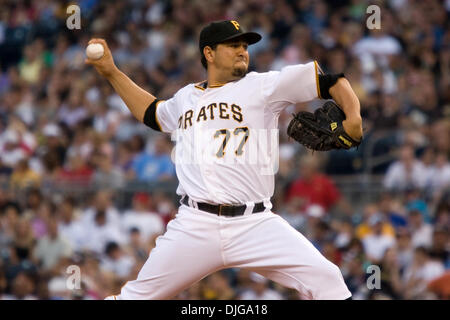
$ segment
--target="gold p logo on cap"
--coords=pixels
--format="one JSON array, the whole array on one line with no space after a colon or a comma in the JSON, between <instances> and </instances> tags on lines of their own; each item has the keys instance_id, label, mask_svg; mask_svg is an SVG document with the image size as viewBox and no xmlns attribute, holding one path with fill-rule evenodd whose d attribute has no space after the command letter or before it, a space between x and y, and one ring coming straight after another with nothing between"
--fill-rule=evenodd
<instances>
[{"instance_id":1,"label":"gold p logo on cap","mask_svg":"<svg viewBox=\"0 0 450 320\"><path fill-rule=\"evenodd\" d=\"M233 20L231 21L230 21L234 26L236 29L237 30L239 30L240 26L238 22Z\"/></svg>"}]
</instances>

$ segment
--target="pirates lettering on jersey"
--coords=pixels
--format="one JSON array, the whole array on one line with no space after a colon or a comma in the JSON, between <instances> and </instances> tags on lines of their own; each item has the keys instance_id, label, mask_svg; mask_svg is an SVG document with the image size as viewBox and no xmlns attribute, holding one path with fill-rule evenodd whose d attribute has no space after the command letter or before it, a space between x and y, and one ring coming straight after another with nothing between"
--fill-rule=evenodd
<instances>
[{"instance_id":1,"label":"pirates lettering on jersey","mask_svg":"<svg viewBox=\"0 0 450 320\"><path fill-rule=\"evenodd\" d=\"M211 103L213 104L208 105L207 109L208 108L210 112L210 120L214 120L214 113L213 108L217 108L217 104L215 103Z\"/></svg>"},{"instance_id":2,"label":"pirates lettering on jersey","mask_svg":"<svg viewBox=\"0 0 450 320\"><path fill-rule=\"evenodd\" d=\"M221 119L229 119L229 114L225 111L228 109L228 105L225 103L219 103L219 115Z\"/></svg>"},{"instance_id":3,"label":"pirates lettering on jersey","mask_svg":"<svg viewBox=\"0 0 450 320\"><path fill-rule=\"evenodd\" d=\"M196 121L199 122L200 120L200 118L201 116L203 121L207 120L206 111L206 109L204 105L202 108L201 108Z\"/></svg>"},{"instance_id":4,"label":"pirates lettering on jersey","mask_svg":"<svg viewBox=\"0 0 450 320\"><path fill-rule=\"evenodd\" d=\"M234 103L230 106L227 103L221 102L217 103L212 103L207 106L201 107L196 116L192 109L186 111L178 120L178 128L187 129L193 125L193 118L197 122L218 119L232 119L240 124L243 120L242 108Z\"/></svg>"},{"instance_id":5,"label":"pirates lettering on jersey","mask_svg":"<svg viewBox=\"0 0 450 320\"><path fill-rule=\"evenodd\" d=\"M243 121L243 117L241 112L242 108L235 104L232 104L231 107L231 111L233 114L233 119L239 122L239 123Z\"/></svg>"},{"instance_id":6,"label":"pirates lettering on jersey","mask_svg":"<svg viewBox=\"0 0 450 320\"><path fill-rule=\"evenodd\" d=\"M184 116L184 126L185 130L187 127L187 123L189 122L189 126L192 126L192 117L194 112L192 111L194 110L190 110L186 111L186 112Z\"/></svg>"}]
</instances>

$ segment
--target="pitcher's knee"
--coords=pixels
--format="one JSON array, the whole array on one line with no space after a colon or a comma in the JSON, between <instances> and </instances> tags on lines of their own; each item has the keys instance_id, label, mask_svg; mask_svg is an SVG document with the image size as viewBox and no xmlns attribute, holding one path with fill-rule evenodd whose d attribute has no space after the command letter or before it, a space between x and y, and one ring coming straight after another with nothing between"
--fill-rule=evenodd
<instances>
[{"instance_id":1,"label":"pitcher's knee","mask_svg":"<svg viewBox=\"0 0 450 320\"><path fill-rule=\"evenodd\" d=\"M168 282L161 278L150 278L148 279L129 281L122 287L120 296L122 300L162 300L169 299L176 295L180 291L180 286L176 286L172 283L168 283Z\"/></svg>"},{"instance_id":2,"label":"pitcher's knee","mask_svg":"<svg viewBox=\"0 0 450 320\"><path fill-rule=\"evenodd\" d=\"M153 286L147 284L143 281L136 280L127 283L121 290L121 297L125 300L144 300L159 299L159 297L154 297L157 290L155 290Z\"/></svg>"},{"instance_id":3,"label":"pitcher's knee","mask_svg":"<svg viewBox=\"0 0 450 320\"><path fill-rule=\"evenodd\" d=\"M325 275L328 279L329 277L329 281L334 281L338 280L341 281L342 279L342 274L338 266L330 262L325 269L326 269Z\"/></svg>"},{"instance_id":4,"label":"pitcher's knee","mask_svg":"<svg viewBox=\"0 0 450 320\"><path fill-rule=\"evenodd\" d=\"M314 291L313 296L314 299L343 299L347 298L351 295L345 283L341 272L338 266L330 262L328 262L321 267L317 272L321 274L317 276L317 285Z\"/></svg>"}]
</instances>

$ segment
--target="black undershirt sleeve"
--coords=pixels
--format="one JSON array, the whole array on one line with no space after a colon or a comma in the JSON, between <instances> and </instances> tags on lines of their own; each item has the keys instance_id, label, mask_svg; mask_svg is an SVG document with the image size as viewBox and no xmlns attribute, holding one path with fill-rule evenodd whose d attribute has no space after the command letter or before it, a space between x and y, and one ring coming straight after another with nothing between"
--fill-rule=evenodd
<instances>
[{"instance_id":1,"label":"black undershirt sleeve","mask_svg":"<svg viewBox=\"0 0 450 320\"><path fill-rule=\"evenodd\" d=\"M156 119L156 107L157 103L161 100L155 99L149 106L146 110L144 115L143 122L144 124L153 129L161 132L162 130L159 125Z\"/></svg>"},{"instance_id":2,"label":"black undershirt sleeve","mask_svg":"<svg viewBox=\"0 0 450 320\"><path fill-rule=\"evenodd\" d=\"M318 76L320 92L320 98L325 99L330 99L332 98L329 92L329 89L337 82L339 78L344 77L345 77L343 73L338 73L340 74L324 74L326 75L319 74Z\"/></svg>"}]
</instances>

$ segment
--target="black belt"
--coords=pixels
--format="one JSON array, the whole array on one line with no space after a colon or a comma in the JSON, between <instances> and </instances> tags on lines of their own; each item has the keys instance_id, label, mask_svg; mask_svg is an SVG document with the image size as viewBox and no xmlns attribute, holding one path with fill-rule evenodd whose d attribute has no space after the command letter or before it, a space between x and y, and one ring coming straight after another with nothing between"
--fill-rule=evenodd
<instances>
[{"instance_id":1,"label":"black belt","mask_svg":"<svg viewBox=\"0 0 450 320\"><path fill-rule=\"evenodd\" d=\"M202 203L196 202L199 210L204 211L215 214L221 216L227 216L231 217L243 215L247 207L246 205L240 205L236 206L232 205L214 205L207 203ZM255 203L252 213L256 213L264 211L265 207L263 202ZM186 194L181 201L184 205L192 207L189 203L189 198Z\"/></svg>"}]
</instances>

